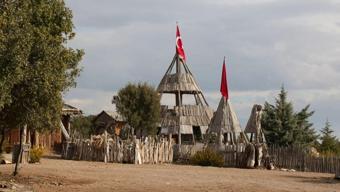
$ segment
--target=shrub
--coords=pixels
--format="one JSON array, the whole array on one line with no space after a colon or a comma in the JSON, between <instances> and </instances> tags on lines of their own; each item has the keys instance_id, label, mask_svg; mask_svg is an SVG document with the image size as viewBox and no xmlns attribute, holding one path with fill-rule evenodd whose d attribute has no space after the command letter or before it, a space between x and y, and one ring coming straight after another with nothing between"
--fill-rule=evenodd
<instances>
[{"instance_id":1,"label":"shrub","mask_svg":"<svg viewBox=\"0 0 340 192\"><path fill-rule=\"evenodd\" d=\"M43 148L37 147L33 148L30 151L30 163L35 163L40 162L40 160L43 154Z\"/></svg>"},{"instance_id":2,"label":"shrub","mask_svg":"<svg viewBox=\"0 0 340 192\"><path fill-rule=\"evenodd\" d=\"M194 154L190 159L190 164L194 165L207 166L211 166L222 167L224 164L224 159L222 155L220 154L219 154L211 149L207 148L205 148L205 149Z\"/></svg>"}]
</instances>

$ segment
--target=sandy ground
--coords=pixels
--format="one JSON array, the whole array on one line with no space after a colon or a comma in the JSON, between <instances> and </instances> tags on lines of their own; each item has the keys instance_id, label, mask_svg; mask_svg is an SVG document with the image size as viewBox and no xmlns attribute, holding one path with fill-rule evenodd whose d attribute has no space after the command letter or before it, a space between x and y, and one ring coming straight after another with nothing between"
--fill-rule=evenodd
<instances>
[{"instance_id":1,"label":"sandy ground","mask_svg":"<svg viewBox=\"0 0 340 192\"><path fill-rule=\"evenodd\" d=\"M242 169L205 167L180 165L141 165L119 164L105 164L101 162L95 162L73 161L52 158L43 158L41 164L26 164L21 168L19 177L15 177L15 182L28 186L35 191L93 191L97 192L102 191L186 191L230 191L241 192L245 191L249 192L290 191L327 192L340 191L340 182L333 179L334 175L330 174L292 172ZM11 180L10 175L13 169L13 165L0 165L0 181Z\"/></svg>"}]
</instances>

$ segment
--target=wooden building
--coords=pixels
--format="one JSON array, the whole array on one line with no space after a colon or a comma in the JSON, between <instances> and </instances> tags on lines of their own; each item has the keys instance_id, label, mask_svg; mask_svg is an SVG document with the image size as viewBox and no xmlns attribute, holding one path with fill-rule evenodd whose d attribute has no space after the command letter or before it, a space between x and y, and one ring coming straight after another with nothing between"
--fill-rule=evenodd
<instances>
[{"instance_id":1,"label":"wooden building","mask_svg":"<svg viewBox=\"0 0 340 192\"><path fill-rule=\"evenodd\" d=\"M112 111L106 111L104 110L96 116L93 121L94 125L94 134L99 135L99 134L103 134L105 131L106 130L109 134L114 135L120 135L120 132L122 128L126 125L126 123L123 118L119 113Z\"/></svg>"},{"instance_id":2,"label":"wooden building","mask_svg":"<svg viewBox=\"0 0 340 192\"><path fill-rule=\"evenodd\" d=\"M60 152L61 150L62 142L66 140L67 136L67 133L69 133L71 128L70 124L70 120L71 116L76 115L81 115L82 111L68 104L64 104L62 111L61 126L54 129L50 131L43 132L39 132L35 130L27 130L26 133L24 131L24 141L25 141L33 146L37 146L44 147L46 150ZM5 140L8 146L12 146L15 144L19 144L20 138L20 129L11 129L5 133Z\"/></svg>"}]
</instances>

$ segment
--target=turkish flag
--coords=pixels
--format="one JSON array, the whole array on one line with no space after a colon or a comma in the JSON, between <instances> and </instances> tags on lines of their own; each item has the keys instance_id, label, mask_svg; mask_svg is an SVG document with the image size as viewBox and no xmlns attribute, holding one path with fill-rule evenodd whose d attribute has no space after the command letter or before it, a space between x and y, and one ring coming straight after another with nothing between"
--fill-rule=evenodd
<instances>
[{"instance_id":1,"label":"turkish flag","mask_svg":"<svg viewBox=\"0 0 340 192\"><path fill-rule=\"evenodd\" d=\"M185 53L183 47L182 39L181 38L179 28L177 24L176 39L176 52L182 60L184 63L186 60Z\"/></svg>"},{"instance_id":2,"label":"turkish flag","mask_svg":"<svg viewBox=\"0 0 340 192\"><path fill-rule=\"evenodd\" d=\"M225 58L224 58L222 70L221 84L220 91L223 97L225 97L227 99L229 98L228 91L228 86L227 82L226 73Z\"/></svg>"}]
</instances>

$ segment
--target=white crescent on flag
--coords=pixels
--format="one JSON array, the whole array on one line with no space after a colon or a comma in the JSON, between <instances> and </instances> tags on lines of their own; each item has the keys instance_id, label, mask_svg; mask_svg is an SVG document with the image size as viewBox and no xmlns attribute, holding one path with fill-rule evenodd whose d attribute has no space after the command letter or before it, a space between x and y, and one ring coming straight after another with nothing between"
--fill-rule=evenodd
<instances>
[{"instance_id":1,"label":"white crescent on flag","mask_svg":"<svg viewBox=\"0 0 340 192\"><path fill-rule=\"evenodd\" d=\"M176 52L180 58L181 59L182 59L184 63L186 59L185 54L183 47L182 39L181 38L179 28L177 24L176 39Z\"/></svg>"}]
</instances>

